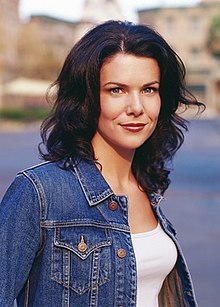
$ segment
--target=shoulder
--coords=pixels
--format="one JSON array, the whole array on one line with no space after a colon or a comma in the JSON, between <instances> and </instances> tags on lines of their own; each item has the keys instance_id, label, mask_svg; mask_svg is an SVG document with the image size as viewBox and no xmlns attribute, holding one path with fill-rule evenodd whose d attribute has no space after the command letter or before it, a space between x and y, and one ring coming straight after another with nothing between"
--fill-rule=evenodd
<instances>
[{"instance_id":1,"label":"shoulder","mask_svg":"<svg viewBox=\"0 0 220 307\"><path fill-rule=\"evenodd\" d=\"M65 177L67 178L71 175L72 178L72 173L70 169L67 167L65 167L65 163L62 159L62 161L54 162L44 162L34 166L28 168L21 171L17 174L18 176L22 175L26 177L35 183L37 182L41 182L43 184L45 181L48 185L51 182L57 183L58 182L65 179Z\"/></svg>"},{"instance_id":2,"label":"shoulder","mask_svg":"<svg viewBox=\"0 0 220 307\"><path fill-rule=\"evenodd\" d=\"M48 172L55 171L55 172L58 171L58 162L43 162L25 169L20 171L18 174L18 175L23 174L28 174L32 173L37 175L42 174L42 175L45 174L45 176Z\"/></svg>"},{"instance_id":3,"label":"shoulder","mask_svg":"<svg viewBox=\"0 0 220 307\"><path fill-rule=\"evenodd\" d=\"M77 180L75 176L73 171L69 167L65 167L64 161L59 161L57 162L45 162L38 164L23 170L18 173L15 179L15 181L23 182L27 189L31 186L36 192L40 198L47 193L52 194L59 191L62 187L67 186L71 184L76 185Z\"/></svg>"},{"instance_id":4,"label":"shoulder","mask_svg":"<svg viewBox=\"0 0 220 307\"><path fill-rule=\"evenodd\" d=\"M37 192L41 195L50 195L50 197L54 197L55 194L63 195L71 190L73 193L79 185L78 179L73 168L69 165L65 159L55 162L44 162L26 169L18 173L18 176L26 177L34 187Z\"/></svg>"}]
</instances>

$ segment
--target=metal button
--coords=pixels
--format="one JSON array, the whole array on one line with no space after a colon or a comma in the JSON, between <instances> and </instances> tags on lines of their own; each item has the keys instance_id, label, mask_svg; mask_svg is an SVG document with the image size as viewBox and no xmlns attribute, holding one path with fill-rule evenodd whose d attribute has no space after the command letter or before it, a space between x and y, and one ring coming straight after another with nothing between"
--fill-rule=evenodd
<instances>
[{"instance_id":1,"label":"metal button","mask_svg":"<svg viewBox=\"0 0 220 307\"><path fill-rule=\"evenodd\" d=\"M84 241L84 236L81 236L81 240L77 247L79 248L77 249L81 252L85 252L87 249L88 248L86 243Z\"/></svg>"},{"instance_id":2,"label":"metal button","mask_svg":"<svg viewBox=\"0 0 220 307\"><path fill-rule=\"evenodd\" d=\"M118 209L118 203L114 201L110 202L108 206L110 210L114 211Z\"/></svg>"},{"instance_id":3,"label":"metal button","mask_svg":"<svg viewBox=\"0 0 220 307\"><path fill-rule=\"evenodd\" d=\"M126 250L122 248L120 248L119 250L118 248L117 256L120 258L124 258L126 255Z\"/></svg>"}]
</instances>

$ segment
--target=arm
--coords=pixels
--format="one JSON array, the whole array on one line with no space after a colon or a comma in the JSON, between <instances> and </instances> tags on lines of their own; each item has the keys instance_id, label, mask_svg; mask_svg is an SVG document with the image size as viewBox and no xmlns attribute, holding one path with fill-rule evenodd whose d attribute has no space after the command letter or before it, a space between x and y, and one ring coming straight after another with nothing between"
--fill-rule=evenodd
<instances>
[{"instance_id":1,"label":"arm","mask_svg":"<svg viewBox=\"0 0 220 307\"><path fill-rule=\"evenodd\" d=\"M39 247L40 241L40 217L39 202L37 192L31 182L27 178L22 175L18 175L7 191L0 206L0 307L13 306L13 302L27 281L34 259Z\"/></svg>"}]
</instances>

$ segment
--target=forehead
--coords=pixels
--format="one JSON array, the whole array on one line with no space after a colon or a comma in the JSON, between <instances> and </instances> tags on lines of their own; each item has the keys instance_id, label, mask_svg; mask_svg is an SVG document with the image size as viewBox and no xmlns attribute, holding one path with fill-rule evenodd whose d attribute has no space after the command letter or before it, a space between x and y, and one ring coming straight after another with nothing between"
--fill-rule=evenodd
<instances>
[{"instance_id":1,"label":"forehead","mask_svg":"<svg viewBox=\"0 0 220 307\"><path fill-rule=\"evenodd\" d=\"M133 54L121 52L119 52L115 54L114 55L109 57L105 59L102 66L103 66L110 63L120 62L122 63L130 60L131 61L139 60L141 61L145 61L151 59L155 61L156 63L156 60L151 57L147 56L141 56Z\"/></svg>"},{"instance_id":2,"label":"forehead","mask_svg":"<svg viewBox=\"0 0 220 307\"><path fill-rule=\"evenodd\" d=\"M140 79L144 79L145 81L151 81L145 79L149 79L153 78L159 81L160 77L160 71L159 66L156 60L152 58L143 56L138 56L130 54L122 53L118 53L112 57L108 58L103 64L101 68L100 74L101 80L110 78L111 79L131 79L135 76L139 75Z\"/></svg>"}]
</instances>

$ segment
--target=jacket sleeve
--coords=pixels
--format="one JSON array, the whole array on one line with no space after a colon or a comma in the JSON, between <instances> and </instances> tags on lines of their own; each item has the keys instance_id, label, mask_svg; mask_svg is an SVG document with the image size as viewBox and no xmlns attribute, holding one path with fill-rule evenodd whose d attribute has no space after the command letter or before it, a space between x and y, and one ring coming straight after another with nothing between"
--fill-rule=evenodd
<instances>
[{"instance_id":1,"label":"jacket sleeve","mask_svg":"<svg viewBox=\"0 0 220 307\"><path fill-rule=\"evenodd\" d=\"M0 205L0 307L12 307L16 298L28 279L31 268L40 244L40 209L39 205L38 194L32 182L22 174L20 174L15 179L7 191Z\"/></svg>"}]
</instances>

